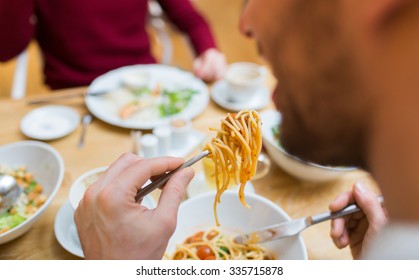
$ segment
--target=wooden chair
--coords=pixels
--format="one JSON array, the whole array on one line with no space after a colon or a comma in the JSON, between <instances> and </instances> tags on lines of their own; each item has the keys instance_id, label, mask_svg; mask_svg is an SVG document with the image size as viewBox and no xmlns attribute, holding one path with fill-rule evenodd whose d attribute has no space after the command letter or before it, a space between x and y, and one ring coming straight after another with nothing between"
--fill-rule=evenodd
<instances>
[{"instance_id":1,"label":"wooden chair","mask_svg":"<svg viewBox=\"0 0 419 280\"><path fill-rule=\"evenodd\" d=\"M26 94L26 83L27 77L28 59L28 55L27 50L24 50L17 58L12 87L11 92L11 98L14 99L19 99L23 98Z\"/></svg>"}]
</instances>

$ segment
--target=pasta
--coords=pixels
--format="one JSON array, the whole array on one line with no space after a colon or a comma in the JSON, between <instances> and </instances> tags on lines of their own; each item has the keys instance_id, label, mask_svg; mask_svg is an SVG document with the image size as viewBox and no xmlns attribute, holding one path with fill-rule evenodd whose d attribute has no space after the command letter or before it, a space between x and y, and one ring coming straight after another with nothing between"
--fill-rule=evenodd
<instances>
[{"instance_id":1,"label":"pasta","mask_svg":"<svg viewBox=\"0 0 419 280\"><path fill-rule=\"evenodd\" d=\"M221 196L228 187L232 179L236 185L240 184L239 193L239 198L244 206L249 207L245 201L244 192L245 184L256 173L257 161L262 145L261 121L258 112L253 110L243 110L234 114L227 114L226 118L221 121L221 129L214 129L217 133L216 137L212 138L211 142L206 145L203 150L210 150L209 158L214 162L214 173L217 191L214 203L214 214L217 226L220 226L217 213L217 205L220 201Z\"/></svg>"},{"instance_id":2,"label":"pasta","mask_svg":"<svg viewBox=\"0 0 419 280\"><path fill-rule=\"evenodd\" d=\"M275 259L273 255L269 253L266 249L259 245L253 244L240 244L236 243L229 237L216 229L211 229L207 231L200 231L194 235L186 239L183 244L177 246L175 252L170 256L165 255L167 259L176 260L271 260Z\"/></svg>"}]
</instances>

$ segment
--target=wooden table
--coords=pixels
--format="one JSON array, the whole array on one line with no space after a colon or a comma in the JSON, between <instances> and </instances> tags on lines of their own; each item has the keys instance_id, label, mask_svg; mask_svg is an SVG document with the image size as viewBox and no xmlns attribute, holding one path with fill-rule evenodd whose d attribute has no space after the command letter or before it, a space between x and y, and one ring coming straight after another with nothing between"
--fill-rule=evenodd
<instances>
[{"instance_id":1,"label":"wooden table","mask_svg":"<svg viewBox=\"0 0 419 280\"><path fill-rule=\"evenodd\" d=\"M70 135L64 138L48 142L60 152L65 162L65 176L61 188L50 206L29 232L18 238L8 243L0 245L0 259L79 259L61 247L54 235L54 221L58 210L68 198L69 189L73 181L84 172L97 167L107 165L113 161L122 153L133 150L129 130L115 127L95 119L88 129L84 150L77 148L77 142L80 135L81 126ZM282 207L293 218L316 214L327 210L328 204L341 192L350 188L356 180L371 181L368 174L360 171L352 172L336 181L325 184L316 184L301 182L289 175L274 164L267 176L261 179L253 181L257 193L267 197ZM14 101L7 99L0 99L0 118L1 122L0 139L0 145L27 139L19 130L19 122L26 113L38 106L32 105L27 105L27 100ZM346 259L351 258L349 250L337 250L329 237L330 223L326 222L307 229L302 235L306 245L310 259ZM218 126L219 120L225 116L226 112L211 101L205 112L193 121L193 128L207 133L209 126ZM88 112L81 97L59 102L77 110L82 114ZM60 92L54 94L72 94L76 92L84 92L84 87Z\"/></svg>"}]
</instances>

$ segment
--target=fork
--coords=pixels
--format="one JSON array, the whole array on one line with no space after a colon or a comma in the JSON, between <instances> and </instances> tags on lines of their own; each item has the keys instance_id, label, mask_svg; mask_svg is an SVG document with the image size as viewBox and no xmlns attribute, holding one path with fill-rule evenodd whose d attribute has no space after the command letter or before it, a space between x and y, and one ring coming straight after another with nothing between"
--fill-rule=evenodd
<instances>
[{"instance_id":1,"label":"fork","mask_svg":"<svg viewBox=\"0 0 419 280\"><path fill-rule=\"evenodd\" d=\"M55 102L67 99L75 98L80 97L90 97L102 96L108 93L110 91L98 91L96 92L77 92L69 94L60 94L47 96L30 100L26 103L29 105L35 105Z\"/></svg>"},{"instance_id":2,"label":"fork","mask_svg":"<svg viewBox=\"0 0 419 280\"><path fill-rule=\"evenodd\" d=\"M278 239L286 238L291 237L298 234L305 229L311 226L328 220L342 217L363 210L356 205L356 204L352 204L339 211L333 212L328 212L294 220L284 222L266 227L253 232L242 235L236 236L234 239L235 242L240 244L249 243L261 243ZM384 199L381 195L376 198L382 204L384 203Z\"/></svg>"},{"instance_id":3,"label":"fork","mask_svg":"<svg viewBox=\"0 0 419 280\"><path fill-rule=\"evenodd\" d=\"M190 159L183 164L177 168L161 176L154 181L137 191L137 193L135 197L135 202L138 203L144 197L156 189L165 185L170 178L177 172L183 169L192 165L205 157L210 154L210 151L206 150L204 151L198 155Z\"/></svg>"}]
</instances>

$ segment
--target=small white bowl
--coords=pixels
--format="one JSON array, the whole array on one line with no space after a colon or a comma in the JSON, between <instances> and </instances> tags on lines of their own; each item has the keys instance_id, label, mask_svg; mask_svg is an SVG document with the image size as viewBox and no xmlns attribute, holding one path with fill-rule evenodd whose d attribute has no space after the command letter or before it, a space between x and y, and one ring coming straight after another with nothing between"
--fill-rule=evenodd
<instances>
[{"instance_id":1,"label":"small white bowl","mask_svg":"<svg viewBox=\"0 0 419 280\"><path fill-rule=\"evenodd\" d=\"M354 167L332 167L324 166L304 161L287 153L274 137L272 130L272 128L277 127L281 124L281 115L278 111L270 110L261 113L262 127L263 143L273 161L284 170L300 180L312 182L324 182L334 180L348 172L356 170Z\"/></svg>"},{"instance_id":2,"label":"small white bowl","mask_svg":"<svg viewBox=\"0 0 419 280\"><path fill-rule=\"evenodd\" d=\"M43 194L47 196L47 200L45 202L32 216L16 227L10 230L0 234L0 245L16 238L28 231L41 216L53 200L61 185L64 174L64 161L58 152L51 145L36 141L22 141L5 145L0 147L0 164L10 167L14 167L25 166L29 172L33 173L35 180L43 186Z\"/></svg>"},{"instance_id":3,"label":"small white bowl","mask_svg":"<svg viewBox=\"0 0 419 280\"><path fill-rule=\"evenodd\" d=\"M237 191L225 191L221 197L221 204L218 205L218 214L220 225L220 230L235 234L239 234L248 233L261 228L267 226L282 222L291 220L289 216L277 205L268 199L256 194L250 193L245 193L246 202L252 207L249 209L243 206L239 200ZM182 244L186 238L193 235L199 231L209 229L215 227L215 221L213 207L215 192L209 192L189 199L181 204L178 215L177 228L170 240L166 252L170 255L174 253L177 244ZM302 260L307 259L307 252L303 241L301 237L299 235L292 237L268 242L260 244L274 254L277 259L298 259Z\"/></svg>"},{"instance_id":4,"label":"small white bowl","mask_svg":"<svg viewBox=\"0 0 419 280\"><path fill-rule=\"evenodd\" d=\"M93 183L105 172L108 167L104 166L105 167L101 167L90 170L84 173L76 179L72 185L71 185L69 193L69 201L74 211L77 208L80 201L84 195L85 192L88 187Z\"/></svg>"},{"instance_id":5,"label":"small white bowl","mask_svg":"<svg viewBox=\"0 0 419 280\"><path fill-rule=\"evenodd\" d=\"M99 179L100 176L107 170L108 166L102 166L104 167L99 167L88 171L79 176L70 187L69 196L69 202L73 209L74 210L77 208L80 201L83 197L86 190L89 186ZM144 198L144 200L142 204L148 208L155 208L156 205L152 197L149 195ZM152 182L148 180L145 185Z\"/></svg>"}]
</instances>

